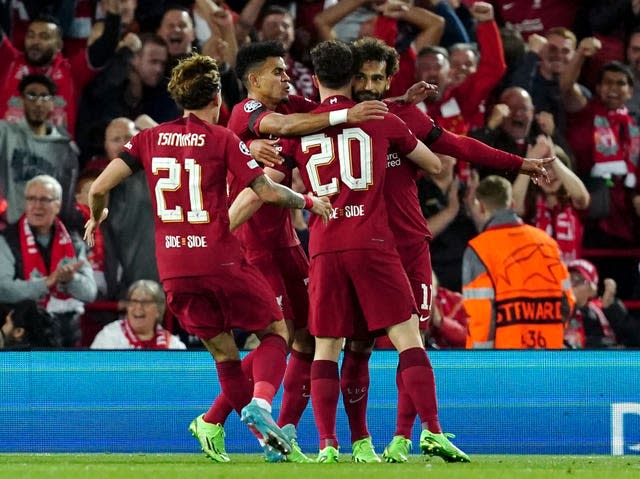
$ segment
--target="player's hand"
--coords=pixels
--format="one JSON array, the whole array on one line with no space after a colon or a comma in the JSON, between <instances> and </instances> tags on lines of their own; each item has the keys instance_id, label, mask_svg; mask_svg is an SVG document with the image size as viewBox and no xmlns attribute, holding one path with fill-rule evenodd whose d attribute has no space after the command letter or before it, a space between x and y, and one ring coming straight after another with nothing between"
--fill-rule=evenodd
<instances>
[{"instance_id":1,"label":"player's hand","mask_svg":"<svg viewBox=\"0 0 640 479\"><path fill-rule=\"evenodd\" d=\"M250 152L252 157L267 167L273 167L282 164L284 160L280 155L281 148L278 143L279 139L274 139L270 140L266 139L254 139L249 146Z\"/></svg>"},{"instance_id":2,"label":"player's hand","mask_svg":"<svg viewBox=\"0 0 640 479\"><path fill-rule=\"evenodd\" d=\"M90 248L95 245L95 231L102 222L107 218L108 214L108 208L104 208L100 218L98 221L94 220L92 216L85 224L84 240Z\"/></svg>"},{"instance_id":3,"label":"player's hand","mask_svg":"<svg viewBox=\"0 0 640 479\"><path fill-rule=\"evenodd\" d=\"M520 169L521 173L531 176L533 182L536 184L542 179L548 183L550 182L546 166L550 166L551 163L557 159L554 155L553 157L543 158L525 158Z\"/></svg>"},{"instance_id":4,"label":"player's hand","mask_svg":"<svg viewBox=\"0 0 640 479\"><path fill-rule=\"evenodd\" d=\"M438 86L424 81L420 81L415 83L407 90L403 96L389 99L393 102L395 101L411 105L417 104L423 101L428 97L437 95L438 91Z\"/></svg>"},{"instance_id":5,"label":"player's hand","mask_svg":"<svg viewBox=\"0 0 640 479\"><path fill-rule=\"evenodd\" d=\"M494 20L494 12L493 7L490 3L484 2L475 2L471 7L470 11L474 18L479 22L483 22L490 21Z\"/></svg>"},{"instance_id":6,"label":"player's hand","mask_svg":"<svg viewBox=\"0 0 640 479\"><path fill-rule=\"evenodd\" d=\"M370 100L359 103L348 109L347 116L347 123L356 123L371 120L380 120L384 119L384 114L388 112L388 107L384 102L376 100Z\"/></svg>"},{"instance_id":7,"label":"player's hand","mask_svg":"<svg viewBox=\"0 0 640 479\"><path fill-rule=\"evenodd\" d=\"M309 194L308 196L313 200L313 207L309 210L315 214L322 217L324 225L327 224L331 216L332 212L332 207L330 202L328 198L324 197L317 197L313 195Z\"/></svg>"}]
</instances>

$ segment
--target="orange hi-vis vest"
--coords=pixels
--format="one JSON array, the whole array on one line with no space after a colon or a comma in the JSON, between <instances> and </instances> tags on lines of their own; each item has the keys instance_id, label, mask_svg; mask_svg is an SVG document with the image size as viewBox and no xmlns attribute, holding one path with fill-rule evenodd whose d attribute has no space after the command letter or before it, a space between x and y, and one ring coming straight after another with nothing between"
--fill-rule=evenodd
<instances>
[{"instance_id":1,"label":"orange hi-vis vest","mask_svg":"<svg viewBox=\"0 0 640 479\"><path fill-rule=\"evenodd\" d=\"M469 242L469 247L474 250L484 267L484 271L463 287L464 305L470 315L467 348L524 349L563 349L563 322L569 315L575 303L566 266L562 263L557 243L543 231L525 224L515 225L511 224L489 228Z\"/></svg>"}]
</instances>

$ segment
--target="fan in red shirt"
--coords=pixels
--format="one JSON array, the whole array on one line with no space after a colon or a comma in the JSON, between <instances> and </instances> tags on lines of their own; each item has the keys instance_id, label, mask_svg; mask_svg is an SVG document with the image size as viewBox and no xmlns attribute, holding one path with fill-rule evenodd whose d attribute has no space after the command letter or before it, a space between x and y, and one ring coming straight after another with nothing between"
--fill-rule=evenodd
<instances>
[{"instance_id":1,"label":"fan in red shirt","mask_svg":"<svg viewBox=\"0 0 640 479\"><path fill-rule=\"evenodd\" d=\"M172 72L169 92L185 111L182 118L143 131L126 144L119 158L114 159L92 185L90 192L91 217L86 226L85 237L92 244L95 229L106 216L105 208L107 192L134 171L144 169L152 195L156 218L156 252L159 274L166 292L168 306L187 332L199 337L215 359L221 387L225 395L260 441L286 455L290 450L290 441L271 418L271 402L282 380L285 368L288 336L281 312L268 284L256 268L247 263L238 240L230 233L227 206L226 176L228 171L254 190L262 201L292 208L306 208L328 219L331 208L327 200L299 194L268 179L251 156L246 145L227 129L216 125L221 104L220 77L215 61L205 56L194 54L179 63ZM253 385L243 372L231 330L234 326L257 333L261 340L253 366ZM200 415L190 425L191 432L199 441L204 453L214 461L229 462L228 454L218 447L219 425L206 423Z\"/></svg>"}]
</instances>

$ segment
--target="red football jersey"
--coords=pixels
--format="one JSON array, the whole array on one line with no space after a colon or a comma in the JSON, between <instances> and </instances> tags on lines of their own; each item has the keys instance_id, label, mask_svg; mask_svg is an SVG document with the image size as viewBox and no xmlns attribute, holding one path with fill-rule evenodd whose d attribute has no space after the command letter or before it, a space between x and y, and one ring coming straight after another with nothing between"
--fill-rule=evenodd
<instances>
[{"instance_id":1,"label":"red football jersey","mask_svg":"<svg viewBox=\"0 0 640 479\"><path fill-rule=\"evenodd\" d=\"M383 190L388 151L390 147L400 154L407 154L416 148L417 141L404 122L389 112L382 121L371 121L354 124L343 124L329 128L315 134L307 135L286 144L286 153L293 156L300 169L301 175L308 189L318 196L328 196L332 202L333 214L328 224L324 225L321 218L313 216L310 221L310 256L314 256L323 253L354 249L373 249L394 247L393 235L389 226ZM328 97L314 112L322 112L349 108L355 104L352 100L341 96Z\"/></svg>"},{"instance_id":2,"label":"red football jersey","mask_svg":"<svg viewBox=\"0 0 640 479\"><path fill-rule=\"evenodd\" d=\"M155 209L156 251L160 279L179 277L208 275L218 265L241 260L243 255L239 241L230 233L229 226L226 178L228 170L246 186L263 173L256 161L252 159L246 146L234 133L225 128L207 123L192 115L140 132L125 145L120 157L134 170L144 168Z\"/></svg>"},{"instance_id":3,"label":"red football jersey","mask_svg":"<svg viewBox=\"0 0 640 479\"><path fill-rule=\"evenodd\" d=\"M398 246L404 246L423 241L427 238L431 240L431 234L427 226L427 222L422 213L419 203L416 181L420 175L420 171L416 165L404 156L391 149L387 155L387 169L384 188L390 226ZM390 111L402 119L417 137L425 139L434 126L433 122L427 115L414 105L405 105L394 103L390 105Z\"/></svg>"},{"instance_id":4,"label":"red football jersey","mask_svg":"<svg viewBox=\"0 0 640 479\"><path fill-rule=\"evenodd\" d=\"M275 249L289 247L299 244L299 240L292 225L290 210L276 206L265 204L246 222L236 230L235 234L246 248L253 250ZM254 139L271 137L268 135L261 135L259 127L260 123L265 116L273 112L260 102L254 99L247 98L234 106L228 124L228 128L238 135L240 139L248 143ZM281 103L276 110L277 113L287 114L294 113L306 113L316 108L318 104L299 96L291 95L289 101ZM247 185L242 181L238 181L233 174L228 174L229 198L232 202ZM290 166L280 165L275 168L286 176L280 184L291 187L292 179Z\"/></svg>"}]
</instances>

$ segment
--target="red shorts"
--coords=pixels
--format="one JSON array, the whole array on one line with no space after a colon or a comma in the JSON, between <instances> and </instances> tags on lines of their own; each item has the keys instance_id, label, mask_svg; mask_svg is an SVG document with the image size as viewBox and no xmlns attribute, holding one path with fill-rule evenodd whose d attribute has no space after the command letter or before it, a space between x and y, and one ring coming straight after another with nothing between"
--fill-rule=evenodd
<instances>
[{"instance_id":1,"label":"red shorts","mask_svg":"<svg viewBox=\"0 0 640 479\"><path fill-rule=\"evenodd\" d=\"M384 329L407 320L416 312L415 303L407 276L403 269L398 253L394 250L350 250L340 252L321 254L312 259L310 268L309 291L310 306L309 329L312 335L322 337L343 337L361 339L371 337L367 332L379 332L384 333Z\"/></svg>"},{"instance_id":2,"label":"red shorts","mask_svg":"<svg viewBox=\"0 0 640 479\"><path fill-rule=\"evenodd\" d=\"M281 304L285 320L292 320L296 330L307 327L309 304L307 288L309 269L309 262L305 253L301 246L297 245L292 247L258 252L252 251L247 251L247 260L263 274Z\"/></svg>"},{"instance_id":3,"label":"red shorts","mask_svg":"<svg viewBox=\"0 0 640 479\"><path fill-rule=\"evenodd\" d=\"M167 294L167 304L172 313L177 317L183 329L190 334L206 340L216 336L222 332L227 332L234 328L240 328L252 332L264 329L273 322L283 319L281 310L267 281L255 267L242 260L242 262L220 267L212 271L212 275L193 277L170 278L163 281L163 286Z\"/></svg>"},{"instance_id":4,"label":"red shorts","mask_svg":"<svg viewBox=\"0 0 640 479\"><path fill-rule=\"evenodd\" d=\"M419 314L419 327L422 331L428 329L428 321L431 312L433 295L432 286L432 271L429 245L427 240L404 247L399 247L398 250L403 266L410 282L418 310Z\"/></svg>"}]
</instances>

